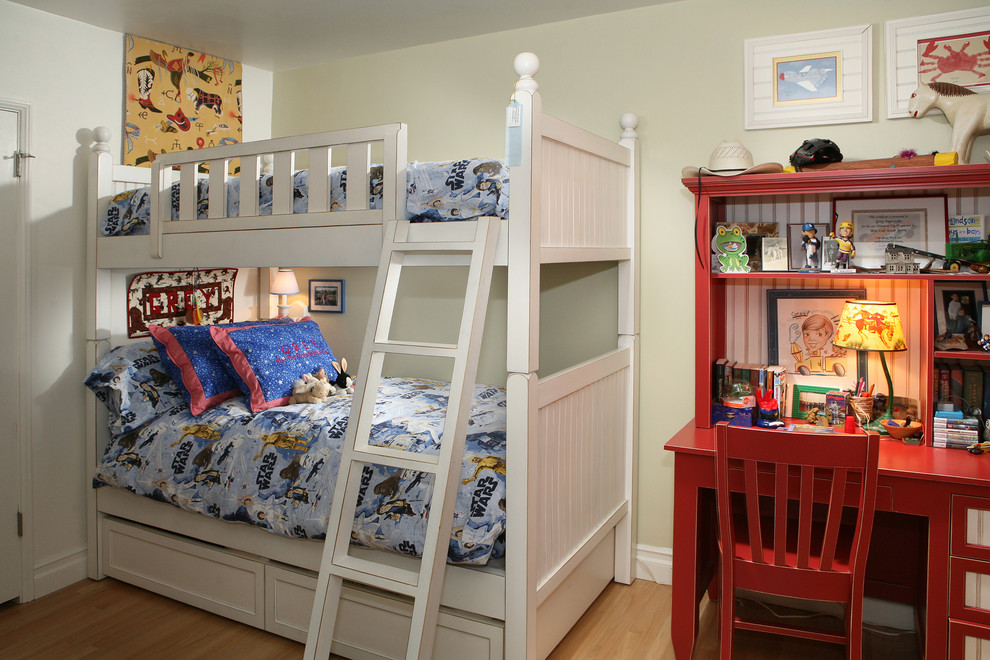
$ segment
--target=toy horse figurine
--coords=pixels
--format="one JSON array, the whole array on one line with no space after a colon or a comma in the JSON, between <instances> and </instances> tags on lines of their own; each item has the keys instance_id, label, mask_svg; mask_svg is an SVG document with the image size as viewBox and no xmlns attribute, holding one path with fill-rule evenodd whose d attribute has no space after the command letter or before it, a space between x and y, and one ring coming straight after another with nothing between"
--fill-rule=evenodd
<instances>
[{"instance_id":1,"label":"toy horse figurine","mask_svg":"<svg viewBox=\"0 0 990 660\"><path fill-rule=\"evenodd\" d=\"M949 83L934 82L929 84L921 84L910 97L908 108L910 115L916 118L924 117L933 107L942 110L952 127L951 151L957 152L959 164L968 164L973 142L976 136L990 133L990 94L978 94L964 87Z\"/></svg>"}]
</instances>

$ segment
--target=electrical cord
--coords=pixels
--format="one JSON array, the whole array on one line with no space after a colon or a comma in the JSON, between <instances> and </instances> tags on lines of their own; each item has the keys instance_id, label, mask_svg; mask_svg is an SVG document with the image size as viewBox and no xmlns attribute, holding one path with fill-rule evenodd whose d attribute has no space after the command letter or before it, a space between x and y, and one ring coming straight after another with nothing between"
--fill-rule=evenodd
<instances>
[{"instance_id":1,"label":"electrical cord","mask_svg":"<svg viewBox=\"0 0 990 660\"><path fill-rule=\"evenodd\" d=\"M762 607L775 618L783 620L793 619L796 620L807 620L824 617L843 621L842 617L837 615L825 612L804 612L800 614L785 614L775 610L771 604L757 600L745 599L737 597L736 599L737 604L748 603L758 605ZM873 633L889 637L901 637L915 634L915 631L890 628L873 624L864 623L862 628Z\"/></svg>"}]
</instances>

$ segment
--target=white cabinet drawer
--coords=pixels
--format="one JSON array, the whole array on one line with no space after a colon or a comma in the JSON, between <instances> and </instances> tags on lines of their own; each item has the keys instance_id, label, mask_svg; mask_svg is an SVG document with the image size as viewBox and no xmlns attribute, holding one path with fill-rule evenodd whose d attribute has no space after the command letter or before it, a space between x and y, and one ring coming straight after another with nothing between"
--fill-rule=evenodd
<instances>
[{"instance_id":1,"label":"white cabinet drawer","mask_svg":"<svg viewBox=\"0 0 990 660\"><path fill-rule=\"evenodd\" d=\"M104 571L106 575L234 620L258 627L264 627L264 568L262 564L193 540L107 518L103 521Z\"/></svg>"},{"instance_id":2,"label":"white cabinet drawer","mask_svg":"<svg viewBox=\"0 0 990 660\"><path fill-rule=\"evenodd\" d=\"M355 660L390 658L400 659L404 657L412 609L411 603L396 597L345 585L343 592L332 651ZM266 590L267 598L266 630L304 643L317 581L316 576L270 564L266 569ZM449 611L440 610L434 658L438 660L453 659L501 660L503 656L503 631L500 623Z\"/></svg>"}]
</instances>

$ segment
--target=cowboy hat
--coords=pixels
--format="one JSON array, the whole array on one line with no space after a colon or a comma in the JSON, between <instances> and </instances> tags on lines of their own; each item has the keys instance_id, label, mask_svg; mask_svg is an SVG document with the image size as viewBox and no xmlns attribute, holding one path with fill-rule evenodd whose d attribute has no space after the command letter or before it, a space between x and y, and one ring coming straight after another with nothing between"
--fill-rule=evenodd
<instances>
[{"instance_id":1,"label":"cowboy hat","mask_svg":"<svg viewBox=\"0 0 990 660\"><path fill-rule=\"evenodd\" d=\"M700 175L733 176L744 174L771 173L781 173L783 168L781 164L772 162L755 165L752 155L737 139L732 141L722 141L711 154L708 167L686 167L682 169L682 178L692 178Z\"/></svg>"}]
</instances>

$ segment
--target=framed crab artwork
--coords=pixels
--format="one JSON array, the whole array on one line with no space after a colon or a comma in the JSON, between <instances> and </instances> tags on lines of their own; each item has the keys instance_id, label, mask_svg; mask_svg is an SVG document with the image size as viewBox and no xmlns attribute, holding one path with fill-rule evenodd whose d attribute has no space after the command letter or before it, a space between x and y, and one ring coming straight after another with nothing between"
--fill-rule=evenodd
<instances>
[{"instance_id":1,"label":"framed crab artwork","mask_svg":"<svg viewBox=\"0 0 990 660\"><path fill-rule=\"evenodd\" d=\"M990 93L990 47L990 5L971 9L889 21L885 25L888 118L909 117L909 97L920 84L949 83L969 88L975 92Z\"/></svg>"}]
</instances>

